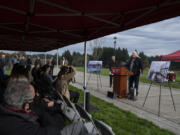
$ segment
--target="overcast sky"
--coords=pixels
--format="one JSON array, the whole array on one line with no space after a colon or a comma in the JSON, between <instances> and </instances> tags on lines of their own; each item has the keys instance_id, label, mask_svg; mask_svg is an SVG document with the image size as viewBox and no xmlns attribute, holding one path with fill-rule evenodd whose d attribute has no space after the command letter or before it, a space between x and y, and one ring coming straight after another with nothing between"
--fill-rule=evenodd
<instances>
[{"instance_id":1,"label":"overcast sky","mask_svg":"<svg viewBox=\"0 0 180 135\"><path fill-rule=\"evenodd\" d=\"M130 55L135 49L139 52L143 51L145 54L149 56L162 55L168 54L178 50L180 50L180 17L170 19L166 20L156 23L144 26L139 27L125 31L110 35L101 38L100 40L103 41L102 47L114 47L113 40L114 36L118 37L117 38L117 43L116 47L125 48L127 48ZM67 47L61 48L59 48L59 55L63 55L61 54L66 50L70 50L72 54L74 51L82 53L84 52L84 48L83 43L79 43L77 44L71 45ZM92 47L88 41L87 46L87 51L88 53L92 53ZM53 54L57 53L56 52L56 50L54 50L47 53Z\"/></svg>"},{"instance_id":2,"label":"overcast sky","mask_svg":"<svg viewBox=\"0 0 180 135\"><path fill-rule=\"evenodd\" d=\"M176 18L166 20L156 23L140 27L110 35L106 36L101 39L103 42L103 46L108 47L114 47L113 41L113 37L116 36L117 38L117 43L116 47L127 48L129 53L136 49L138 52L143 51L146 55L150 56L167 54L175 51L180 50L180 17L176 17ZM80 44L75 44L67 47L61 48L60 47L59 52L60 56L65 50L69 50L72 52L74 51L83 53L84 49L83 47L83 43L78 43ZM87 43L88 47L87 48L88 53L92 53L92 47L90 47L89 43ZM51 51L48 53L54 53L57 51Z\"/></svg>"}]
</instances>

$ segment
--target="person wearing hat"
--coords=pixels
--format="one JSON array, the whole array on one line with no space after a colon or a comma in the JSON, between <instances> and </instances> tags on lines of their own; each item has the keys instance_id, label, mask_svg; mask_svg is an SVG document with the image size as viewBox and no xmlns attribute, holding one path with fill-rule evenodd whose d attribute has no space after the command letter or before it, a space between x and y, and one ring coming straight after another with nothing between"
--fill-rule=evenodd
<instances>
[{"instance_id":1,"label":"person wearing hat","mask_svg":"<svg viewBox=\"0 0 180 135\"><path fill-rule=\"evenodd\" d=\"M17 54L15 53L13 56L12 60L11 61L12 65L17 64L15 63L19 63L19 59Z\"/></svg>"}]
</instances>

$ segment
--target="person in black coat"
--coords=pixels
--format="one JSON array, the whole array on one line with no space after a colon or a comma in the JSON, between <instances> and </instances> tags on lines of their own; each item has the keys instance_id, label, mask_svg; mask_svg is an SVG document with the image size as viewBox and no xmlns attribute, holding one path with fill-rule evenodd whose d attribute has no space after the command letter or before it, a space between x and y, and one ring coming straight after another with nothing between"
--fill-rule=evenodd
<instances>
[{"instance_id":1,"label":"person in black coat","mask_svg":"<svg viewBox=\"0 0 180 135\"><path fill-rule=\"evenodd\" d=\"M47 64L43 66L42 66L40 70L40 77L38 81L38 85L40 86L39 93L44 97L49 96L53 94L53 91L52 90L54 81L51 75L49 74L50 70L50 66Z\"/></svg>"},{"instance_id":2,"label":"person in black coat","mask_svg":"<svg viewBox=\"0 0 180 135\"><path fill-rule=\"evenodd\" d=\"M135 84L134 88L136 89L136 96L138 96L138 89L139 81L139 77L143 72L143 64L141 58L138 56L136 51L135 50L132 54L132 55L126 66L128 66L126 67L130 70L129 71L133 72L133 76L132 74L129 78L129 91L131 87L132 89L133 87L134 82Z\"/></svg>"},{"instance_id":3,"label":"person in black coat","mask_svg":"<svg viewBox=\"0 0 180 135\"><path fill-rule=\"evenodd\" d=\"M110 83L110 89L112 87L113 75L112 71L111 70L112 67L117 67L117 65L116 61L115 56L112 56L112 59L109 65L109 69Z\"/></svg>"},{"instance_id":4,"label":"person in black coat","mask_svg":"<svg viewBox=\"0 0 180 135\"><path fill-rule=\"evenodd\" d=\"M26 62L26 67L28 71L31 71L31 68L32 62L29 56Z\"/></svg>"},{"instance_id":5,"label":"person in black coat","mask_svg":"<svg viewBox=\"0 0 180 135\"><path fill-rule=\"evenodd\" d=\"M40 78L40 64L36 64L34 68L32 69L31 73L33 77L33 81L36 83Z\"/></svg>"},{"instance_id":6,"label":"person in black coat","mask_svg":"<svg viewBox=\"0 0 180 135\"><path fill-rule=\"evenodd\" d=\"M19 64L25 67L26 65L26 61L24 56L23 55L20 59L20 60Z\"/></svg>"},{"instance_id":7,"label":"person in black coat","mask_svg":"<svg viewBox=\"0 0 180 135\"><path fill-rule=\"evenodd\" d=\"M41 62L39 55L35 61L34 65L37 66L35 65L39 64L41 68L41 65L42 67Z\"/></svg>"}]
</instances>

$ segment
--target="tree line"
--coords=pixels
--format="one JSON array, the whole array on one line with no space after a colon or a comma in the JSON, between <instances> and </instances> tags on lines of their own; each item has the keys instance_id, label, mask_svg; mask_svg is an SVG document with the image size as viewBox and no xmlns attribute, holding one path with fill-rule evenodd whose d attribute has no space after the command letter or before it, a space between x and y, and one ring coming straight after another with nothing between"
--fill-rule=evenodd
<instances>
[{"instance_id":1,"label":"tree line","mask_svg":"<svg viewBox=\"0 0 180 135\"><path fill-rule=\"evenodd\" d=\"M93 48L92 54L88 54L87 59L88 57L88 61L91 60L98 60L103 61L103 67L107 69L111 61L111 57L114 56L116 56L116 61L119 66L121 62L127 62L129 60L130 56L128 53L128 50L125 48L119 48L115 49L110 47L97 47ZM83 66L84 64L84 54L82 54L78 52L74 52L71 54L69 50L67 50L61 55L66 57L71 65L76 66ZM144 67L149 67L151 62L157 60L158 60L159 56L154 56L148 57L148 56L143 53L145 52L139 52L139 58L140 56L144 64Z\"/></svg>"},{"instance_id":2,"label":"tree line","mask_svg":"<svg viewBox=\"0 0 180 135\"><path fill-rule=\"evenodd\" d=\"M92 54L88 54L87 57L88 61L93 60L98 60L103 61L103 67L108 69L111 59L112 56L116 56L116 61L119 66L121 62L126 62L129 60L130 56L127 49L125 48L119 48L115 49L110 47L101 47L97 46L99 47L94 47L92 50ZM69 64L74 66L76 67L80 67L84 65L84 54L77 52L70 53L70 51L68 50L66 50L58 57L59 61L62 57L63 56L68 60ZM156 61L159 60L159 56L148 56L143 52L139 52L139 58L140 56L142 60L144 65L144 68L149 68L152 61ZM20 51L16 53L19 55L17 56L25 56L26 58L29 57L33 60L34 62L38 55L39 56L43 64L45 64L45 54L33 54L29 55L24 52ZM180 68L180 62L171 62L171 70L179 70ZM54 57L56 63L54 64L57 64L57 54L47 54L46 57L47 61L52 57ZM10 64L10 59L12 58L13 54L3 53L5 52L0 52L0 56L1 54L5 54Z\"/></svg>"},{"instance_id":3,"label":"tree line","mask_svg":"<svg viewBox=\"0 0 180 135\"><path fill-rule=\"evenodd\" d=\"M119 48L115 49L110 47L96 47L94 48L93 49L92 54L88 54L87 59L90 60L98 60L103 61L103 66L104 68L108 68L110 63L111 59L112 56L116 56L116 61L119 66L121 62L127 62L129 60L131 53L129 56L128 50L125 48ZM84 54L82 54L78 52L74 52L71 54L69 50L67 50L61 55L66 57L71 65L76 66L83 66L84 64ZM139 52L138 54L139 56L142 60L144 67L145 68L149 69L152 61L157 61L159 60L159 56L158 55L154 56L148 56L143 52ZM180 70L180 62L171 62L170 70Z\"/></svg>"}]
</instances>

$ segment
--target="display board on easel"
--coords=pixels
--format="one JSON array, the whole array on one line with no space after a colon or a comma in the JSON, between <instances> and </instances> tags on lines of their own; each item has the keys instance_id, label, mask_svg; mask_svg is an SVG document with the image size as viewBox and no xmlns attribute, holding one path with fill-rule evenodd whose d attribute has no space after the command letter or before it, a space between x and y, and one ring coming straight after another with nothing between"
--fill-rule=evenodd
<instances>
[{"instance_id":1,"label":"display board on easel","mask_svg":"<svg viewBox=\"0 0 180 135\"><path fill-rule=\"evenodd\" d=\"M151 64L150 69L148 73L148 77L147 78L148 80L161 83L169 81L167 79L168 72L170 65L170 61L153 61Z\"/></svg>"},{"instance_id":2,"label":"display board on easel","mask_svg":"<svg viewBox=\"0 0 180 135\"><path fill-rule=\"evenodd\" d=\"M171 62L169 61L152 61L149 72L148 73L147 79L151 81L149 88L144 101L143 106L143 108L145 104L151 88L153 82L159 83L160 85L159 101L158 112L158 116L160 116L160 111L161 95L161 89L162 83L167 82L168 82L168 84L170 91L172 102L174 107L174 111L176 111L175 105L173 97L171 88L169 84L169 80L167 78L168 73Z\"/></svg>"},{"instance_id":3,"label":"display board on easel","mask_svg":"<svg viewBox=\"0 0 180 135\"><path fill-rule=\"evenodd\" d=\"M88 72L91 73L100 73L102 68L102 61L89 61L88 66Z\"/></svg>"},{"instance_id":4,"label":"display board on easel","mask_svg":"<svg viewBox=\"0 0 180 135\"><path fill-rule=\"evenodd\" d=\"M99 88L99 82L102 88L101 78L100 73L101 73L102 65L102 61L89 61L88 66L88 72L90 73L87 83L88 86L88 83L91 77L91 74L94 73L97 75L97 88Z\"/></svg>"}]
</instances>

